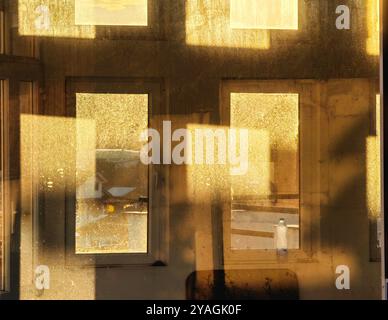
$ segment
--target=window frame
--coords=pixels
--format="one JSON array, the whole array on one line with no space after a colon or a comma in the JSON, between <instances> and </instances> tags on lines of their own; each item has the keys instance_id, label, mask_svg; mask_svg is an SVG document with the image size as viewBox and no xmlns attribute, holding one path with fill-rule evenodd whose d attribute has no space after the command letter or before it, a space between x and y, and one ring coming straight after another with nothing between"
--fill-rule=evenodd
<instances>
[{"instance_id":1,"label":"window frame","mask_svg":"<svg viewBox=\"0 0 388 320\"><path fill-rule=\"evenodd\" d=\"M168 169L155 165L149 165L148 186L148 196L149 200L148 213L148 239L147 241L148 253L126 253L76 254L75 249L75 206L76 196L74 188L70 190L68 182L66 184L66 197L65 210L66 214L65 231L65 235L66 265L101 266L124 265L167 265L168 254L167 250L168 204ZM122 94L148 94L149 127L158 129L160 125L154 117L165 110L165 104L162 97L163 83L156 79L133 79L111 78L67 78L66 83L66 116L71 117L75 117L76 107L76 93L93 93Z\"/></svg>"},{"instance_id":2,"label":"window frame","mask_svg":"<svg viewBox=\"0 0 388 320\"><path fill-rule=\"evenodd\" d=\"M10 246L9 241L5 241L9 237L9 232L8 219L6 219L5 200L6 200L5 193L5 179L4 168L5 164L4 149L4 139L5 141L4 132L5 134L4 125L4 119L7 101L8 100L6 96L8 90L6 89L8 82L6 79L0 78L0 128L1 132L0 147L1 175L0 179L1 187L1 204L2 209L1 224L2 232L0 233L1 241L1 245L0 256L1 260L0 269L0 293L9 291L9 258Z\"/></svg>"},{"instance_id":3,"label":"window frame","mask_svg":"<svg viewBox=\"0 0 388 320\"><path fill-rule=\"evenodd\" d=\"M319 152L318 145L315 141L319 136L319 128L318 124L319 118L318 110L314 109L319 100L319 88L313 80L223 80L220 91L220 116L222 125L230 126L230 93L288 93L299 94L299 186L300 202L299 211L300 245L299 249L291 249L285 258L278 256L276 249L231 250L231 200L222 205L223 245L223 266L247 264L288 263L301 261L311 262L314 254L317 250L317 235L320 233L313 229L317 227L315 222L319 219L320 208L319 197ZM309 152L303 150L315 150Z\"/></svg>"},{"instance_id":4,"label":"window frame","mask_svg":"<svg viewBox=\"0 0 388 320\"><path fill-rule=\"evenodd\" d=\"M0 288L0 296L5 298L12 297L17 295L17 285L25 282L19 269L19 256L25 251L31 252L34 260L38 257L39 248L30 241L27 243L25 248L21 248L20 235L23 229L32 232L35 236L37 212L37 208L33 208L31 219L23 220L21 216L20 209L20 200L15 185L12 185L9 177L10 159L10 146L8 141L10 132L8 117L11 109L19 107L19 83L24 81L32 83L32 114L38 114L40 109L40 100L39 89L43 79L42 66L37 58L13 56L8 54L9 36L6 29L7 25L7 14L3 12L4 39L3 37L4 52L0 53L0 79L3 83L2 114L1 122L3 126L2 130L3 134L2 138L3 142L2 148L3 154L3 176L4 180L3 184L4 188L3 194L4 222L5 238L7 242L4 246L4 268L3 272L4 279L3 288ZM3 5L4 12L7 9L5 0L0 0L0 6ZM37 193L34 193L34 202L36 197ZM18 223L22 220L22 225ZM11 198L13 196L13 204ZM33 272L32 268L29 272Z\"/></svg>"}]
</instances>

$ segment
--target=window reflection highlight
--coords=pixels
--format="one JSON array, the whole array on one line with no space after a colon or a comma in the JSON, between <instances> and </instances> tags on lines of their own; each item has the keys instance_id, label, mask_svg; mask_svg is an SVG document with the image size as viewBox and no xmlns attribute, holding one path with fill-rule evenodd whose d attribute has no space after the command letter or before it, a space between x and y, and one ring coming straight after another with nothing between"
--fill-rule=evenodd
<instances>
[{"instance_id":1,"label":"window reflection highlight","mask_svg":"<svg viewBox=\"0 0 388 320\"><path fill-rule=\"evenodd\" d=\"M76 197L76 253L80 254L91 253L147 253L148 193L148 168L140 162L140 155L141 143L139 142L140 132L148 127L148 94L100 94L78 93L76 97L77 113L77 119L92 120L95 125L95 141L88 153L83 149L77 152ZM83 135L77 133L77 144L83 146L87 144Z\"/></svg>"},{"instance_id":2,"label":"window reflection highlight","mask_svg":"<svg viewBox=\"0 0 388 320\"><path fill-rule=\"evenodd\" d=\"M230 3L230 25L232 29L261 29L298 30L298 0L231 0Z\"/></svg>"},{"instance_id":3,"label":"window reflection highlight","mask_svg":"<svg viewBox=\"0 0 388 320\"><path fill-rule=\"evenodd\" d=\"M186 3L186 44L195 46L218 47L243 48L262 49L269 49L270 45L270 36L268 30L234 30L230 28L230 4L229 0L188 0Z\"/></svg>"},{"instance_id":4,"label":"window reflection highlight","mask_svg":"<svg viewBox=\"0 0 388 320\"><path fill-rule=\"evenodd\" d=\"M287 229L287 249L299 249L299 109L299 94L231 93L231 127L249 128L249 169L246 177L231 176L232 208L231 216L232 250L277 249L279 224L283 218Z\"/></svg>"},{"instance_id":5,"label":"window reflection highlight","mask_svg":"<svg viewBox=\"0 0 388 320\"><path fill-rule=\"evenodd\" d=\"M75 0L75 25L111 25L134 26L147 26L148 22L147 7L147 0L118 0L114 1L104 0Z\"/></svg>"}]
</instances>

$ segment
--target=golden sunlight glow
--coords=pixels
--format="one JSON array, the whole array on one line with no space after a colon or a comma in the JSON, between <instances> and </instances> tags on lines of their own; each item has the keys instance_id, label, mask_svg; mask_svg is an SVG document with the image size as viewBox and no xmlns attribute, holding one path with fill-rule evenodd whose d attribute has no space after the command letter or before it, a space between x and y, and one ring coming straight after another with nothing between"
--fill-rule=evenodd
<instances>
[{"instance_id":1,"label":"golden sunlight glow","mask_svg":"<svg viewBox=\"0 0 388 320\"><path fill-rule=\"evenodd\" d=\"M32 153L32 158L27 155L23 155L22 159L25 161L32 161L32 164L25 164L26 167L32 168L32 172L39 172L40 176L44 181L43 186L55 187L63 185L64 174L69 172L74 164L74 157L76 150L76 143L74 139L74 135L77 125L81 131L83 136L94 136L94 123L86 120L77 120L70 118L30 115L26 114L21 116L21 145L27 150L27 145L30 150L29 153ZM82 146L82 150L89 150L88 145L86 144Z\"/></svg>"},{"instance_id":2,"label":"golden sunlight glow","mask_svg":"<svg viewBox=\"0 0 388 320\"><path fill-rule=\"evenodd\" d=\"M231 93L231 127L249 129L249 177L233 177L233 192L237 195L271 195L270 185L276 184L278 193L298 193L298 165L299 113L298 108L299 94L273 94L251 93Z\"/></svg>"},{"instance_id":3,"label":"golden sunlight glow","mask_svg":"<svg viewBox=\"0 0 388 320\"><path fill-rule=\"evenodd\" d=\"M74 175L75 154L77 147L75 136L76 130L81 135L85 137L83 145L78 144L79 152L85 151L85 158L91 148L89 144L93 139L95 133L93 120L77 120L73 118L69 118L21 114L20 120L21 186L22 197L26 197L26 193L37 196L45 193L62 202L65 192L65 187L73 188L71 184L65 185ZM95 295L95 272L86 270L79 274L69 271L61 258L64 252L58 246L47 248L45 262L50 268L51 275L62 280L56 284L57 288L70 288L70 292L76 291L77 295L93 299ZM22 204L23 220L28 219L30 224L22 225L22 243L21 270L22 276L20 280L24 281L24 286L30 285L34 279L30 272L36 267L33 263L35 250L30 250L37 247L32 233L40 230L33 227L39 218L33 214L35 212L33 207L29 210ZM47 299L58 296L60 290L56 289L46 296ZM31 298L30 291L26 290L20 294L27 299ZM32 269L26 262L28 256ZM81 284L74 287L74 282ZM37 191L34 186L39 187Z\"/></svg>"},{"instance_id":4,"label":"golden sunlight glow","mask_svg":"<svg viewBox=\"0 0 388 320\"><path fill-rule=\"evenodd\" d=\"M281 218L285 219L288 226L288 249L299 249L299 98L298 94L231 93L230 118L230 127L226 127L202 124L191 124L187 126L193 136L196 129L218 130L227 132L233 128L241 133L241 129L248 129L248 141L237 138L237 154L242 155L241 143L248 142L247 154L248 169L241 175L231 173L232 163L212 165L201 165L192 163L187 166L187 181L188 199L198 205L205 203L213 194L226 203L230 203L232 196L232 203L230 220L231 226L231 246L233 250L263 249L274 249L276 241L275 227ZM214 143L214 159L218 154L220 144ZM193 159L196 151L192 146ZM205 258L202 263L209 262ZM228 143L229 153L231 147Z\"/></svg>"},{"instance_id":5,"label":"golden sunlight glow","mask_svg":"<svg viewBox=\"0 0 388 320\"><path fill-rule=\"evenodd\" d=\"M270 196L274 191L274 184L278 193L293 194L299 194L299 99L298 94L273 94L251 93L231 93L231 129L248 129L249 134L248 157L248 170L245 174L230 176L229 167L224 165L202 165L192 164L188 165L188 176L190 189L205 194L211 191L222 190L232 183L233 195L238 196ZM208 125L191 124L186 127L194 134L195 129L227 130L227 127ZM217 144L214 153L214 159L217 159L218 151ZM195 157L195 150L192 146L193 159ZM238 143L237 152L241 151Z\"/></svg>"},{"instance_id":6,"label":"golden sunlight glow","mask_svg":"<svg viewBox=\"0 0 388 320\"><path fill-rule=\"evenodd\" d=\"M368 55L380 55L380 0L367 0L367 15L368 33L367 44L366 43L367 50Z\"/></svg>"},{"instance_id":7,"label":"golden sunlight glow","mask_svg":"<svg viewBox=\"0 0 388 320\"><path fill-rule=\"evenodd\" d=\"M276 227L280 219L284 219L287 226L287 249L299 249L299 107L299 94L231 93L231 110L230 119L231 127L244 128L249 129L249 168L246 176L231 176L231 191L232 197L231 220L231 250L247 250L276 249L277 238Z\"/></svg>"},{"instance_id":8,"label":"golden sunlight glow","mask_svg":"<svg viewBox=\"0 0 388 320\"><path fill-rule=\"evenodd\" d=\"M380 95L377 95L376 100L376 136L369 136L367 139L367 153L366 157L367 167L367 207L369 216L375 218L379 218L381 215L381 167L380 169L381 161L381 147L380 138L381 140L380 131L380 111L381 113L380 104Z\"/></svg>"},{"instance_id":9,"label":"golden sunlight glow","mask_svg":"<svg viewBox=\"0 0 388 320\"><path fill-rule=\"evenodd\" d=\"M93 135L85 135L83 130L77 132L76 195L77 199L76 216L76 254L121 253L147 253L148 205L148 167L140 163L140 150L143 144L139 138L142 131L148 128L148 94L112 94L76 93L77 120L92 121L94 125Z\"/></svg>"},{"instance_id":10,"label":"golden sunlight glow","mask_svg":"<svg viewBox=\"0 0 388 320\"><path fill-rule=\"evenodd\" d=\"M148 168L140 163L139 151L142 145L139 140L140 132L148 127L148 94L92 94L84 93L76 95L77 111L77 118L68 118L28 115L21 115L21 145L23 168L30 168L31 172L39 174L40 191L55 194L63 193L65 186L76 193L76 233L76 254L105 253L147 253L148 205Z\"/></svg>"},{"instance_id":11,"label":"golden sunlight glow","mask_svg":"<svg viewBox=\"0 0 388 320\"><path fill-rule=\"evenodd\" d=\"M201 202L209 197L213 194L221 192L228 186L229 167L227 165L217 164L196 164L194 160L196 156L196 150L194 145L195 139L191 145L192 162L187 165L187 172L188 196L191 201L196 202ZM187 129L190 133L192 137L195 137L195 130L199 129L202 130L210 130L214 131L220 129L225 131L230 128L206 124L196 124L192 123L187 125ZM214 159L217 159L219 143L215 138L214 143ZM202 152L206 153L205 146ZM186 147L190 148L189 143Z\"/></svg>"},{"instance_id":12,"label":"golden sunlight glow","mask_svg":"<svg viewBox=\"0 0 388 320\"><path fill-rule=\"evenodd\" d=\"M118 0L114 1L104 0L75 0L75 25L111 25L134 26L148 26L148 12L147 8L148 2L147 0Z\"/></svg>"},{"instance_id":13,"label":"golden sunlight glow","mask_svg":"<svg viewBox=\"0 0 388 320\"><path fill-rule=\"evenodd\" d=\"M232 29L265 29L298 30L298 0L231 0L230 5L230 25Z\"/></svg>"},{"instance_id":14,"label":"golden sunlight glow","mask_svg":"<svg viewBox=\"0 0 388 320\"><path fill-rule=\"evenodd\" d=\"M260 49L268 49L270 46L270 38L268 30L235 30L230 28L230 19L229 0L186 0L186 44L196 46L219 47L243 48Z\"/></svg>"},{"instance_id":15,"label":"golden sunlight glow","mask_svg":"<svg viewBox=\"0 0 388 320\"><path fill-rule=\"evenodd\" d=\"M19 0L18 6L19 26L19 34L23 36L61 37L68 38L80 38L93 39L96 35L95 26L76 26L74 19L75 12L74 1L39 0Z\"/></svg>"}]
</instances>

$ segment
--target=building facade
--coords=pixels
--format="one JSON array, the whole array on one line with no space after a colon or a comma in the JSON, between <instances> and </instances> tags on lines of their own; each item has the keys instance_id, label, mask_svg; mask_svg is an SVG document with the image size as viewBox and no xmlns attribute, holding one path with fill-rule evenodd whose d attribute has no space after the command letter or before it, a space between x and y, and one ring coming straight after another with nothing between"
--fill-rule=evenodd
<instances>
[{"instance_id":1,"label":"building facade","mask_svg":"<svg viewBox=\"0 0 388 320\"><path fill-rule=\"evenodd\" d=\"M381 255L381 192L379 59L379 0L127 0L117 1L81 0L1 0L1 85L2 199L1 222L1 299L206 299L217 298L294 299L382 299ZM213 149L202 150L213 142ZM230 129L237 129L234 139ZM154 133L148 137L147 128Z\"/></svg>"}]
</instances>

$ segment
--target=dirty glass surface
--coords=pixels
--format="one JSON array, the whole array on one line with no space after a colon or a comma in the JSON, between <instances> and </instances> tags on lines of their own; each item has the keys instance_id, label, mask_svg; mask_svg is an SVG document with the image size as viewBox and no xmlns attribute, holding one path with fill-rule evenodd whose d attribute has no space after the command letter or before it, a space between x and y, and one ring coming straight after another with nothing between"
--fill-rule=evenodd
<instances>
[{"instance_id":1,"label":"dirty glass surface","mask_svg":"<svg viewBox=\"0 0 388 320\"><path fill-rule=\"evenodd\" d=\"M77 139L80 144L86 138L96 146L86 153L84 149L77 152L76 193L76 254L105 253L147 253L148 184L148 168L140 163L140 152L141 144L139 140L140 133L148 127L148 95L116 94L97 94L77 93L76 98L77 119L93 120L95 131L87 137L81 134L77 135Z\"/></svg>"},{"instance_id":2,"label":"dirty glass surface","mask_svg":"<svg viewBox=\"0 0 388 320\"><path fill-rule=\"evenodd\" d=\"M278 233L278 224L283 219L288 228L286 238L285 249L299 249L299 214L299 98L297 94L231 93L231 127L249 129L249 168L246 176L231 176L232 202L231 246L233 250L277 249L278 237L284 236Z\"/></svg>"}]
</instances>

